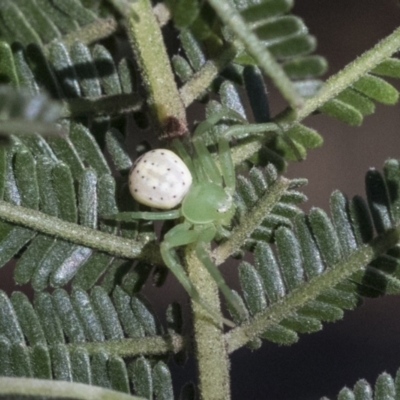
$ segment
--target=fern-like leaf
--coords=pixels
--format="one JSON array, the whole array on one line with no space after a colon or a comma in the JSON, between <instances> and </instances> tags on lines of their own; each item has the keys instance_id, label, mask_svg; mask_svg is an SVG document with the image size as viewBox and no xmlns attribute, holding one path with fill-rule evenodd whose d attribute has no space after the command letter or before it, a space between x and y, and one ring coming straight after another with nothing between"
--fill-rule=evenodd
<instances>
[{"instance_id":1,"label":"fern-like leaf","mask_svg":"<svg viewBox=\"0 0 400 400\"><path fill-rule=\"evenodd\" d=\"M123 60L117 65L108 51L102 45L95 45L92 50L80 41L75 41L70 48L61 41L54 40L49 45L46 55L41 48L34 43L24 47L16 43L11 46L4 42L0 42L0 51L2 55L2 62L0 66L0 78L5 83L11 83L15 86L24 88L34 96L43 91L49 93L53 98L65 100L63 116L68 117L93 116L96 123L98 141L108 128L111 115L125 114L134 111L139 111L141 107L141 101L137 94L137 86L135 74L130 62Z\"/></svg>"},{"instance_id":2,"label":"fern-like leaf","mask_svg":"<svg viewBox=\"0 0 400 400\"><path fill-rule=\"evenodd\" d=\"M374 388L364 379L357 381L352 390L346 387L341 390L337 396L337 400L356 399L362 399L381 400L397 398L399 394L398 392L400 376L400 371L398 370L394 379L389 373L383 373L377 377ZM325 396L320 400L328 400Z\"/></svg>"},{"instance_id":3,"label":"fern-like leaf","mask_svg":"<svg viewBox=\"0 0 400 400\"><path fill-rule=\"evenodd\" d=\"M47 44L55 38L60 38L64 35L95 21L96 15L81 4L80 0L55 1L43 0L31 0L27 1L21 0L13 1L9 0L1 1L0 10L0 37L11 43L17 40L26 45L33 43L40 45Z\"/></svg>"},{"instance_id":4,"label":"fern-like leaf","mask_svg":"<svg viewBox=\"0 0 400 400\"><path fill-rule=\"evenodd\" d=\"M80 289L75 289L69 296L65 290L59 289L51 293L36 293L34 300L34 308L24 293L14 292L9 299L3 291L0 295L1 312L0 337L0 370L2 376L63 380L90 384L129 393L133 382L136 394L150 398L152 394L163 393L172 400L170 371L161 360L155 364L142 356L126 363L122 357L144 354L146 346L150 354L164 354L169 351L169 345L159 336L162 332L162 328L154 318L153 313L143 301L138 298L132 298L120 288L116 287L111 298L101 287L94 287L90 294ZM146 390L142 389L145 381L148 386Z\"/></svg>"},{"instance_id":5,"label":"fern-like leaf","mask_svg":"<svg viewBox=\"0 0 400 400\"><path fill-rule=\"evenodd\" d=\"M259 42L260 46L269 50L273 58L280 61L283 73L292 81L293 85L302 96L308 97L313 96L321 86L322 82L316 79L326 71L326 60L322 57L309 55L315 48L315 39L308 34L308 30L301 19L288 13L293 5L293 1L273 1L267 0L255 5L250 1L241 1L236 4L237 11L243 20L243 24ZM262 70L263 66L244 50L229 61L228 56L233 53L229 47L220 48L217 44L220 39L219 24L209 25L212 12L207 4L200 7L195 1L170 1L169 3L173 18L187 14L192 5L196 9L196 13L183 19L185 24L176 23L181 29L181 39L187 60L180 56L174 56L173 63L176 71L182 82L187 83L187 87L193 84L190 80L194 81L199 80L202 74L213 69L211 64L226 67L215 82L217 88L227 78L239 84L247 80L241 65L258 65ZM233 43L237 38L233 35L225 34L224 39ZM188 88L182 88L184 97L186 97ZM177 12L185 7L185 13ZM204 91L197 94L203 97ZM206 14L208 23L204 22ZM206 61L210 57L215 60Z\"/></svg>"},{"instance_id":6,"label":"fern-like leaf","mask_svg":"<svg viewBox=\"0 0 400 400\"><path fill-rule=\"evenodd\" d=\"M8 86L0 86L0 96L1 132L2 138L6 139L8 134L24 135L40 134L44 135L61 134L55 123L60 116L61 108L57 102L51 100L46 96L42 94L32 95L25 90L18 91Z\"/></svg>"},{"instance_id":7,"label":"fern-like leaf","mask_svg":"<svg viewBox=\"0 0 400 400\"><path fill-rule=\"evenodd\" d=\"M220 103L214 100L207 103L206 112L207 118L211 119L225 110L227 116L201 136L207 144L215 144L220 137L237 139L232 146L235 155L235 146L239 149L254 142L263 142L256 154L253 153L241 159L248 165L256 165L265 166L270 163L274 164L280 171L284 170L287 160L305 159L307 150L321 146L323 139L316 131L301 124L296 124L283 134L277 125L270 122L268 100L266 96L266 89L256 70L251 67L251 71L247 74L246 87L253 114L253 117L247 115L246 108L237 87L231 82L223 82L219 88ZM263 96L256 101L256 93L263 93ZM252 124L248 121L255 118L256 124Z\"/></svg>"},{"instance_id":8,"label":"fern-like leaf","mask_svg":"<svg viewBox=\"0 0 400 400\"><path fill-rule=\"evenodd\" d=\"M244 244L246 248L252 248L259 242L267 243L271 241L275 230L281 226L293 227L292 221L296 215L303 214L297 205L307 200L306 196L294 189L305 184L306 180L291 180L287 190L283 191L278 201L273 206L270 212L266 214L265 218L260 220L257 228L253 231ZM237 190L235 198L235 203L237 204L238 216L239 221L243 222L252 214L254 209L259 208L260 206L270 194L271 187L277 181L278 177L276 169L271 164L263 171L255 167L252 168L249 173L248 180L243 176L238 176Z\"/></svg>"},{"instance_id":9,"label":"fern-like leaf","mask_svg":"<svg viewBox=\"0 0 400 400\"><path fill-rule=\"evenodd\" d=\"M309 216L299 215L294 219L294 230L283 225L274 232L276 254L270 245L262 242L257 244L254 254L255 260L254 266L244 261L239 267L239 275L248 312L256 321L261 314L269 314L269 307L272 314L267 319L276 323L267 323L268 328L263 331L261 336L282 344L288 344L298 339L295 332L306 333L322 329L321 321L333 321L343 317L343 309L352 309L359 304L362 296L373 297L386 294L398 294L400 290L400 277L398 269L399 252L397 247L386 245L385 250L377 254L371 253L367 262L365 257L357 254L367 250L366 246L373 244L373 227L379 235L391 235L393 229L399 230L399 217L398 206L400 190L398 183L400 175L400 163L395 160L390 160L385 163L383 175L375 170L369 171L366 177L367 204L359 196L349 201L338 190L331 195L331 219L320 209L311 209ZM236 334L234 329L228 336ZM397 240L394 232L393 243ZM245 328L237 328L237 333ZM232 318L238 318L233 312Z\"/></svg>"},{"instance_id":10,"label":"fern-like leaf","mask_svg":"<svg viewBox=\"0 0 400 400\"><path fill-rule=\"evenodd\" d=\"M1 147L2 165L1 179L3 188L2 195L4 200L9 203L34 209L69 222L115 234L115 229L105 225L99 218L117 212L118 206L115 199L116 182L98 145L87 129L81 125L73 123L69 127L68 136L53 136L46 139L36 135L12 137L12 143L8 148ZM91 287L109 266L115 273L115 268L124 268L125 263L110 255L41 234L29 229L7 223L3 221L0 240L1 252L0 265L3 265L19 253L19 258L15 270L15 280L21 284L31 281L35 290L43 290L49 284L54 287L62 287L74 277L74 285L86 288ZM146 237L146 241L155 236L151 231L151 224L138 222L135 229L129 229L129 238ZM127 189L124 185L121 192L125 193L124 205L131 208L135 205L127 194Z\"/></svg>"}]
</instances>

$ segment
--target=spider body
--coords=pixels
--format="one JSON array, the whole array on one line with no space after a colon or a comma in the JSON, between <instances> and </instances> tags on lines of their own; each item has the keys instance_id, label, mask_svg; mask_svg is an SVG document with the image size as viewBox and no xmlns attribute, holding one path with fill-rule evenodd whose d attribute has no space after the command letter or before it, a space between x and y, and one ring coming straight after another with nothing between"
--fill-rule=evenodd
<instances>
[{"instance_id":1,"label":"spider body","mask_svg":"<svg viewBox=\"0 0 400 400\"><path fill-rule=\"evenodd\" d=\"M195 132L193 140L194 152L191 158L179 141L175 141L175 147L182 160L176 154L164 149L154 150L146 153L134 163L131 171L129 185L132 194L137 201L143 204L169 211L141 212L127 212L118 214L113 218L120 221L129 221L133 219L160 220L176 219L180 222L166 233L161 244L160 249L163 260L192 298L203 306L214 318L230 326L234 326L231 322L222 318L208 305L202 300L200 295L188 277L183 266L179 263L175 248L193 243L197 255L215 281L228 302L240 313L241 308L231 290L227 285L218 269L213 263L205 247L213 240L220 229L230 223L234 213L233 195L235 188L235 173L228 142L224 139L219 140L218 148L219 168L203 142L197 138ZM177 174L169 181L169 173L168 169L170 165L178 165ZM180 187L185 186L186 191L179 191L180 201L172 201L179 197L173 190L176 185ZM171 186L169 191L162 188L167 183ZM185 185L182 185L182 176L186 178ZM166 197L172 193L172 199ZM180 204L179 208L172 209ZM202 128L201 123L198 128Z\"/></svg>"},{"instance_id":2,"label":"spider body","mask_svg":"<svg viewBox=\"0 0 400 400\"><path fill-rule=\"evenodd\" d=\"M192 183L192 176L186 165L176 154L169 150L165 149L155 149L144 154L136 160L131 169L129 179L129 185L130 191L135 200L142 204L159 209L170 209L175 207L182 202L184 197L190 188Z\"/></svg>"}]
</instances>

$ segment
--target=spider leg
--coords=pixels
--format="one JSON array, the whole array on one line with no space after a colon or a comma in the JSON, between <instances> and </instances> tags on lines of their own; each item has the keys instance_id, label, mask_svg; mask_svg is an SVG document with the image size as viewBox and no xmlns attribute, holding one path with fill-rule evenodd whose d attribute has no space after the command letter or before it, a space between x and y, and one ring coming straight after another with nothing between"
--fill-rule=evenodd
<instances>
[{"instance_id":1,"label":"spider leg","mask_svg":"<svg viewBox=\"0 0 400 400\"><path fill-rule=\"evenodd\" d=\"M133 220L141 219L146 220L170 220L179 218L181 215L180 210L169 210L164 212L160 211L161 212L122 212L117 214L104 217L103 218L107 220L121 221L130 222Z\"/></svg>"},{"instance_id":2,"label":"spider leg","mask_svg":"<svg viewBox=\"0 0 400 400\"><path fill-rule=\"evenodd\" d=\"M193 134L193 138L195 139L200 136L205 132L211 129L215 125L223 118L227 118L242 122L247 122L243 117L243 116L230 108L223 106L219 112L213 114L204 121L199 124L196 128Z\"/></svg>"},{"instance_id":3,"label":"spider leg","mask_svg":"<svg viewBox=\"0 0 400 400\"><path fill-rule=\"evenodd\" d=\"M190 230L190 224L185 222L184 223L177 225L173 228L165 235L164 240L161 244L161 254L164 261L167 266L172 272L193 300L200 304L211 316L219 322L222 322L231 327L235 326L232 322L220 316L207 304L202 300L200 295L189 279L183 267L176 259L173 252L174 248L196 242L198 239L199 233L193 230Z\"/></svg>"},{"instance_id":4,"label":"spider leg","mask_svg":"<svg viewBox=\"0 0 400 400\"><path fill-rule=\"evenodd\" d=\"M279 125L273 122L267 122L263 123L235 125L232 125L224 131L224 137L227 139L235 138L238 139L244 139L250 137L255 137L268 138L268 132L272 132L271 137L281 130L280 129Z\"/></svg>"},{"instance_id":5,"label":"spider leg","mask_svg":"<svg viewBox=\"0 0 400 400\"><path fill-rule=\"evenodd\" d=\"M242 314L242 308L238 302L236 297L233 295L232 291L226 283L222 275L219 270L214 264L210 258L209 254L203 246L204 242L199 242L196 248L196 254L199 259L203 264L218 286L224 296L226 300L237 312L241 320L245 320L247 316Z\"/></svg>"},{"instance_id":6,"label":"spider leg","mask_svg":"<svg viewBox=\"0 0 400 400\"><path fill-rule=\"evenodd\" d=\"M291 139L287 133L280 127L278 123L270 122L265 123L252 124L236 125L231 125L224 133L224 137L227 139L235 138L238 139L244 139L249 137L258 138L268 139L270 137L279 136L293 152L296 157L299 161L304 160L296 144L295 140Z\"/></svg>"},{"instance_id":7,"label":"spider leg","mask_svg":"<svg viewBox=\"0 0 400 400\"><path fill-rule=\"evenodd\" d=\"M227 139L221 138L218 144L219 159L221 170L225 185L227 193L231 195L235 192L236 180L234 167L231 155L231 151Z\"/></svg>"},{"instance_id":8,"label":"spider leg","mask_svg":"<svg viewBox=\"0 0 400 400\"><path fill-rule=\"evenodd\" d=\"M201 160L201 166L208 177L212 182L222 187L222 180L220 172L214 160L203 141L198 139L194 138L193 143L196 153L197 157Z\"/></svg>"},{"instance_id":9,"label":"spider leg","mask_svg":"<svg viewBox=\"0 0 400 400\"><path fill-rule=\"evenodd\" d=\"M190 156L186 150L183 144L180 140L176 139L174 139L172 143L173 148L175 149L178 154L182 159L190 171L192 175L192 177L196 177L195 171L195 166L194 168L193 162Z\"/></svg>"}]
</instances>

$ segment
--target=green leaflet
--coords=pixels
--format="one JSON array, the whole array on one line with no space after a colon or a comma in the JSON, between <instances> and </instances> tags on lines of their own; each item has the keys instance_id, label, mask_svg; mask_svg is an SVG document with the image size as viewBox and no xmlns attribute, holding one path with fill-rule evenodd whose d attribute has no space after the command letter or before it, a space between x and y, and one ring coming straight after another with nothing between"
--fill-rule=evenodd
<instances>
[{"instance_id":1,"label":"green leaflet","mask_svg":"<svg viewBox=\"0 0 400 400\"><path fill-rule=\"evenodd\" d=\"M5 0L0 7L1 24L0 24L1 30L6 39L11 42L16 39L25 44L33 42L42 45L49 42L55 38L60 38L62 34L65 34L75 30L79 27L94 21L95 15L89 11L77 0L58 1L40 0L26 2L22 0L13 1Z\"/></svg>"},{"instance_id":2,"label":"green leaflet","mask_svg":"<svg viewBox=\"0 0 400 400\"><path fill-rule=\"evenodd\" d=\"M334 117L350 125L355 126L361 125L364 116L371 114L375 111L375 102L379 102L388 105L392 105L397 103L399 95L398 90L383 78L389 77L396 78L400 76L399 71L398 59L388 58L382 62L368 73L363 76L355 82L352 86L345 89L341 92L333 99L328 101L320 107L320 111L326 114Z\"/></svg>"}]
</instances>

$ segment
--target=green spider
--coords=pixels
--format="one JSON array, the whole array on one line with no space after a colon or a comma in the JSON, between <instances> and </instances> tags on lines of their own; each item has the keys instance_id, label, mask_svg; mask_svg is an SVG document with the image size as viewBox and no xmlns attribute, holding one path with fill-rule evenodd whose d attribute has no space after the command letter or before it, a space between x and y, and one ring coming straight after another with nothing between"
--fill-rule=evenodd
<instances>
[{"instance_id":1,"label":"green spider","mask_svg":"<svg viewBox=\"0 0 400 400\"><path fill-rule=\"evenodd\" d=\"M215 311L202 300L201 296L189 279L183 267L179 262L175 249L181 246L195 243L196 254L213 278L230 305L241 314L241 308L231 290L227 285L219 270L213 263L207 251L204 246L212 241L219 230L230 223L235 211L233 196L235 189L235 172L228 141L223 138L219 139L218 146L219 169L214 159L203 142L198 139L199 135L212 126L225 114L221 114L205 121L198 126L193 136L194 153L192 159L179 141L175 141L174 145L184 162L173 153L168 150L158 149L146 153L136 161L132 167L130 175L130 189L132 194L138 202L154 207L166 209L172 208L180 203L180 207L166 211L152 212L124 212L112 217L119 221L129 221L133 219L158 220L180 219L179 223L166 233L160 247L162 259L194 301L199 302L215 319L220 320ZM180 192L176 190L177 185L186 185L188 190ZM222 322L230 326L235 326L231 321L222 318ZM172 180L171 178L173 171L176 175ZM193 180L191 184L190 175Z\"/></svg>"}]
</instances>

